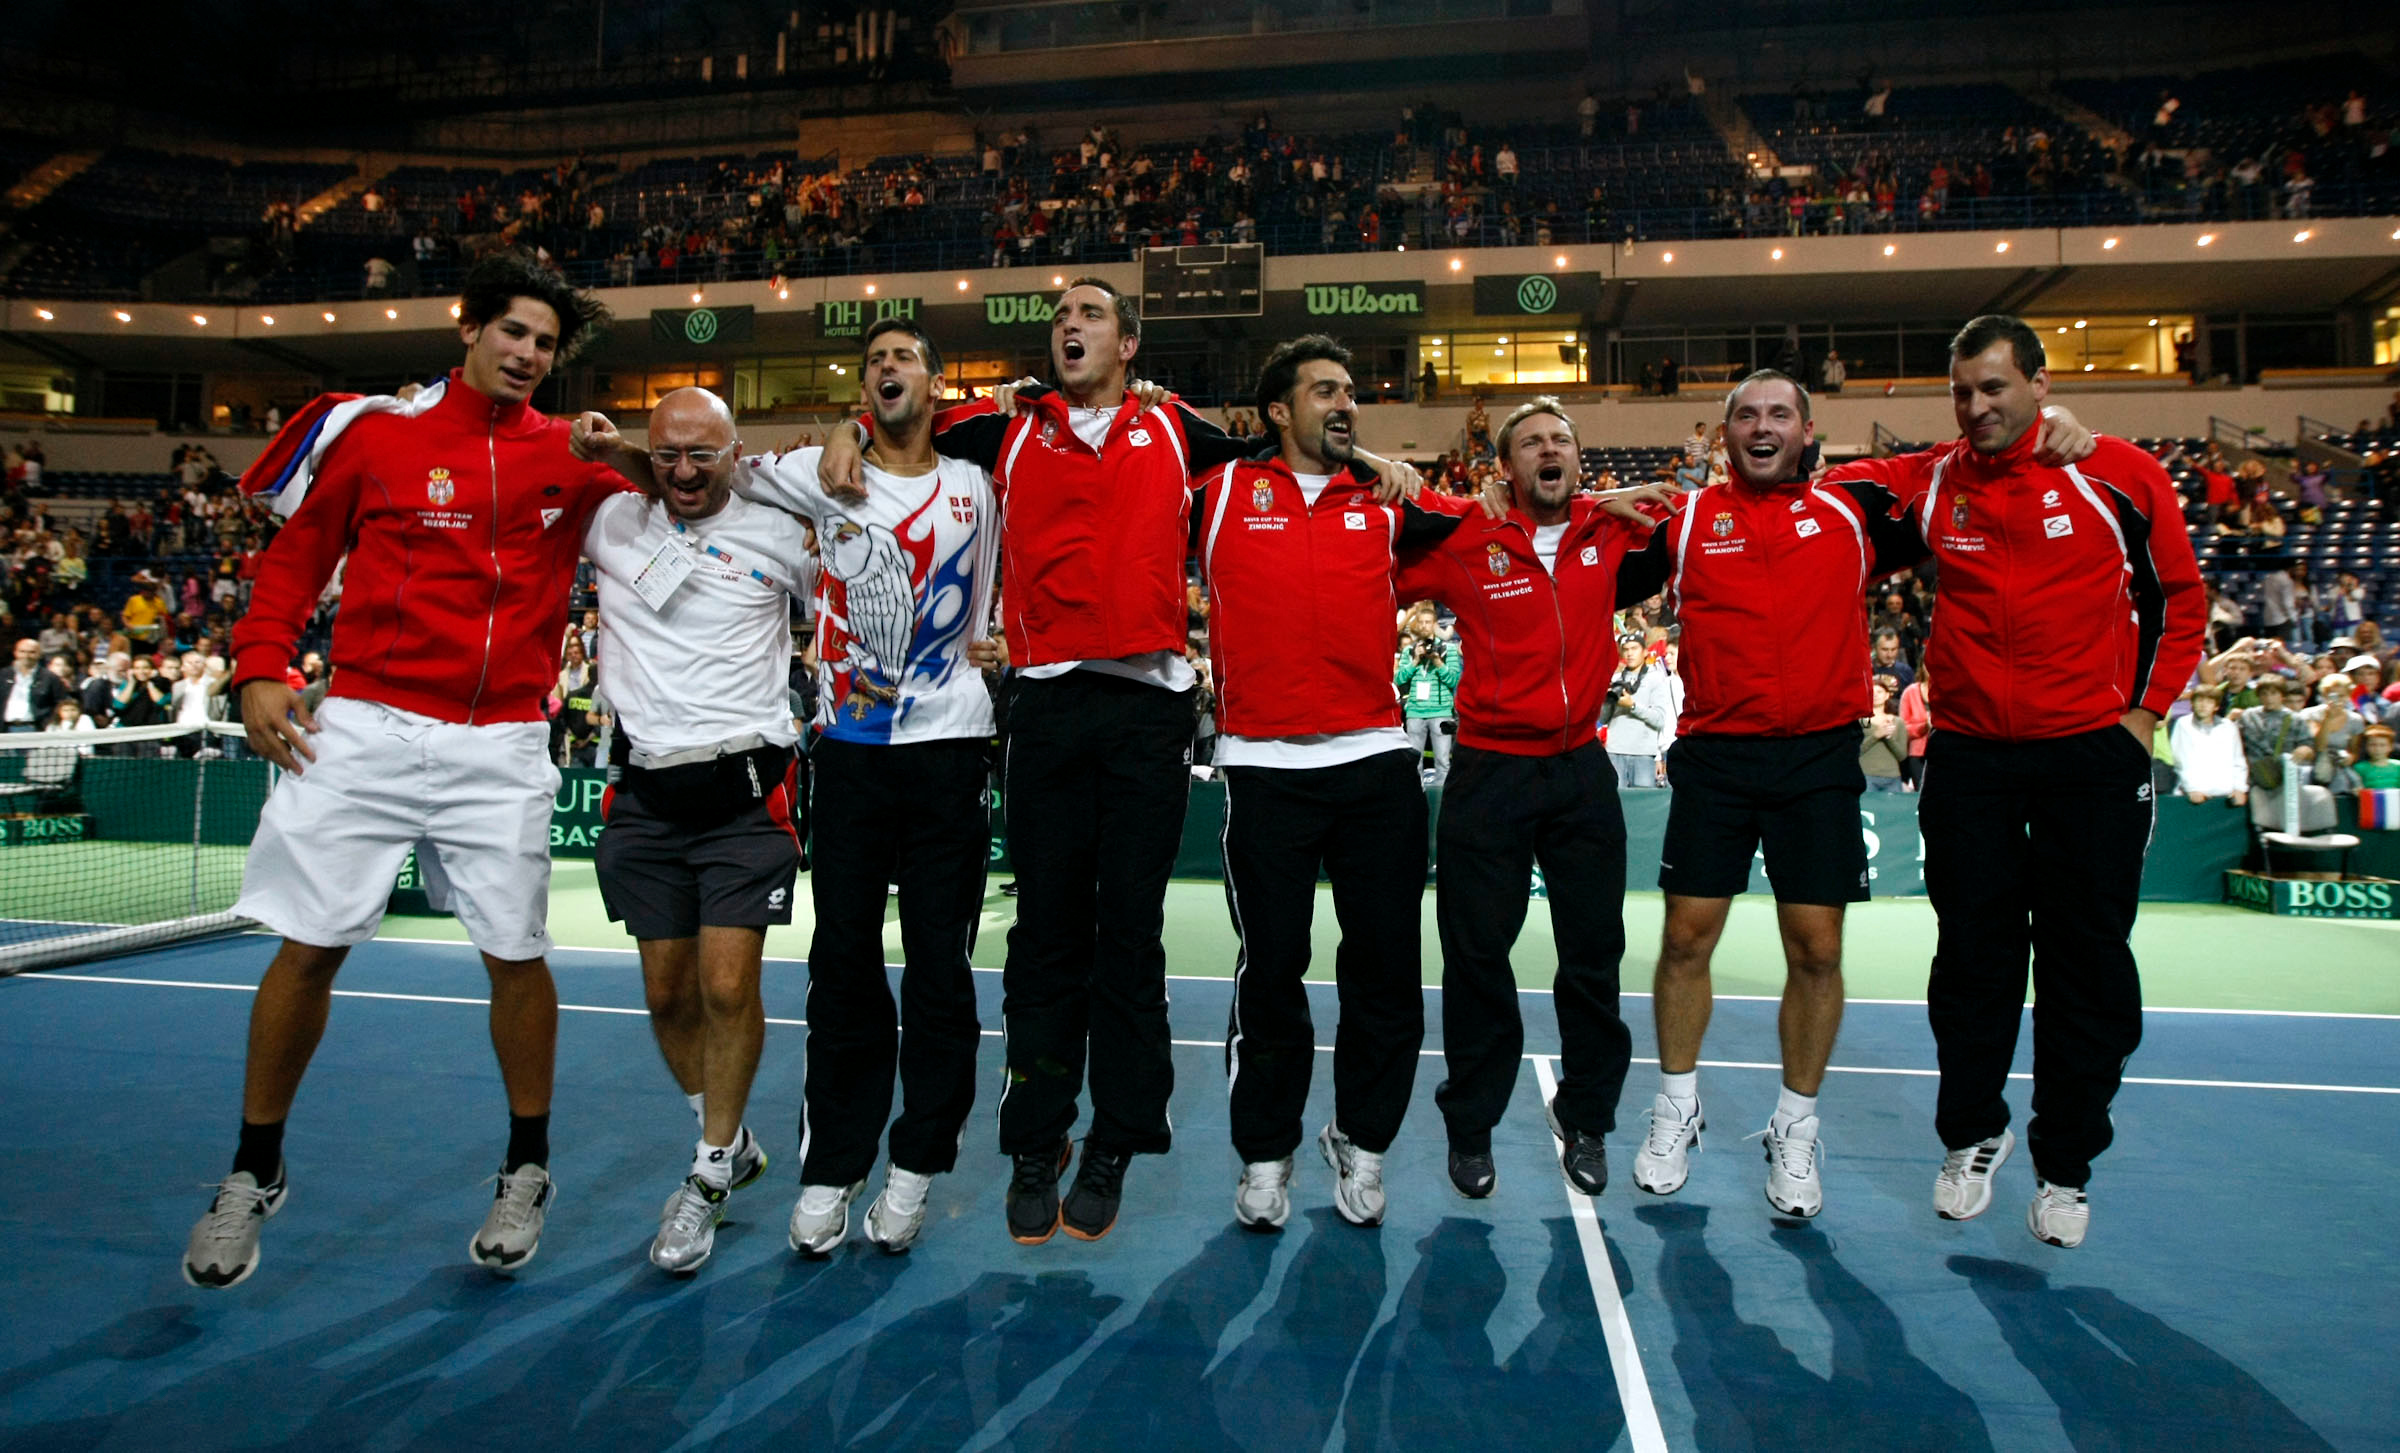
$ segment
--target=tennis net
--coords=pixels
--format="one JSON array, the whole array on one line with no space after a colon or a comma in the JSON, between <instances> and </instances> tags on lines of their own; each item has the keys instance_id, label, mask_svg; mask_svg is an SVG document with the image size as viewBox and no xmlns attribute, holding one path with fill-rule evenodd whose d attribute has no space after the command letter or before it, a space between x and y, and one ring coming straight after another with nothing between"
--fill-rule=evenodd
<instances>
[{"instance_id":1,"label":"tennis net","mask_svg":"<svg viewBox=\"0 0 2400 1453\"><path fill-rule=\"evenodd\" d=\"M213 722L205 727L167 726L70 733L0 734L0 975L130 952L248 926L230 911L240 891L245 856L275 772L241 746L240 726Z\"/></svg>"}]
</instances>

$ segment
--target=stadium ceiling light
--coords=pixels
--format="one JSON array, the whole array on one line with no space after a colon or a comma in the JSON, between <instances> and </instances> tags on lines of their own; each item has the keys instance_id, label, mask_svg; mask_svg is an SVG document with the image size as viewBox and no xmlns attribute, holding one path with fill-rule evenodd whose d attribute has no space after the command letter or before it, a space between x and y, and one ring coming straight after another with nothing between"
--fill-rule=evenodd
<instances>
[{"instance_id":1,"label":"stadium ceiling light","mask_svg":"<svg viewBox=\"0 0 2400 1453\"><path fill-rule=\"evenodd\" d=\"M458 303L453 303L448 310L450 315L453 319L457 319L461 317L461 307Z\"/></svg>"},{"instance_id":2,"label":"stadium ceiling light","mask_svg":"<svg viewBox=\"0 0 2400 1453\"><path fill-rule=\"evenodd\" d=\"M2073 326L2079 330L2085 329L2088 325L2088 320L2082 319L2077 319Z\"/></svg>"},{"instance_id":3,"label":"stadium ceiling light","mask_svg":"<svg viewBox=\"0 0 2400 1453\"><path fill-rule=\"evenodd\" d=\"M1500 336L1495 340L1500 344L1506 345L1510 340L1505 336Z\"/></svg>"},{"instance_id":4,"label":"stadium ceiling light","mask_svg":"<svg viewBox=\"0 0 2400 1453\"><path fill-rule=\"evenodd\" d=\"M2068 332L2068 328L2062 325L2056 328L2056 333L2063 335Z\"/></svg>"},{"instance_id":5,"label":"stadium ceiling light","mask_svg":"<svg viewBox=\"0 0 2400 1453\"><path fill-rule=\"evenodd\" d=\"M969 290L970 284L969 280L965 278L957 279L957 290L963 292Z\"/></svg>"},{"instance_id":6,"label":"stadium ceiling light","mask_svg":"<svg viewBox=\"0 0 2400 1453\"><path fill-rule=\"evenodd\" d=\"M1887 243L1883 247L1882 252L1884 256L1889 257L1896 255L1896 245Z\"/></svg>"},{"instance_id":7,"label":"stadium ceiling light","mask_svg":"<svg viewBox=\"0 0 2400 1453\"><path fill-rule=\"evenodd\" d=\"M2007 240L2002 240L1997 243L1995 249L1996 253L2004 254L2009 250L2010 244Z\"/></svg>"},{"instance_id":8,"label":"stadium ceiling light","mask_svg":"<svg viewBox=\"0 0 2400 1453\"><path fill-rule=\"evenodd\" d=\"M128 312L121 310L117 310L112 315L114 319L122 324L129 323L132 321L132 315Z\"/></svg>"},{"instance_id":9,"label":"stadium ceiling light","mask_svg":"<svg viewBox=\"0 0 2400 1453\"><path fill-rule=\"evenodd\" d=\"M2082 371L2094 371L2096 365L2086 362L2082 367Z\"/></svg>"},{"instance_id":10,"label":"stadium ceiling light","mask_svg":"<svg viewBox=\"0 0 2400 1453\"><path fill-rule=\"evenodd\" d=\"M386 308L385 313L387 320L396 320L398 316L396 308Z\"/></svg>"},{"instance_id":11,"label":"stadium ceiling light","mask_svg":"<svg viewBox=\"0 0 2400 1453\"><path fill-rule=\"evenodd\" d=\"M1449 262L1449 269L1454 272L1460 271L1463 266L1462 260L1454 257Z\"/></svg>"},{"instance_id":12,"label":"stadium ceiling light","mask_svg":"<svg viewBox=\"0 0 2400 1453\"><path fill-rule=\"evenodd\" d=\"M1561 254L1554 258L1554 266L1561 268L1565 268L1568 264L1568 259L1566 255Z\"/></svg>"},{"instance_id":13,"label":"stadium ceiling light","mask_svg":"<svg viewBox=\"0 0 2400 1453\"><path fill-rule=\"evenodd\" d=\"M695 289L691 296L691 301L693 305L697 306L703 303L704 297L703 290Z\"/></svg>"},{"instance_id":14,"label":"stadium ceiling light","mask_svg":"<svg viewBox=\"0 0 2400 1453\"><path fill-rule=\"evenodd\" d=\"M1064 286L1064 281L1063 275L1054 275L1052 282L1052 286Z\"/></svg>"},{"instance_id":15,"label":"stadium ceiling light","mask_svg":"<svg viewBox=\"0 0 2400 1453\"><path fill-rule=\"evenodd\" d=\"M1674 253L1671 251L1667 251L1662 254L1662 261L1670 265L1674 260Z\"/></svg>"},{"instance_id":16,"label":"stadium ceiling light","mask_svg":"<svg viewBox=\"0 0 2400 1453\"><path fill-rule=\"evenodd\" d=\"M2120 239L2115 237L2111 237L2104 240L2102 244L2103 250L2114 250L2119 244Z\"/></svg>"},{"instance_id":17,"label":"stadium ceiling light","mask_svg":"<svg viewBox=\"0 0 2400 1453\"><path fill-rule=\"evenodd\" d=\"M1771 260L1780 261L1784 256L1784 252L1782 248L1778 247L1771 250Z\"/></svg>"},{"instance_id":18,"label":"stadium ceiling light","mask_svg":"<svg viewBox=\"0 0 2400 1453\"><path fill-rule=\"evenodd\" d=\"M2159 325L2161 319L2153 317L2148 320L2147 326L2154 327Z\"/></svg>"},{"instance_id":19,"label":"stadium ceiling light","mask_svg":"<svg viewBox=\"0 0 2400 1453\"><path fill-rule=\"evenodd\" d=\"M331 311L327 311L322 314L323 321L329 324L336 322L337 318L335 313Z\"/></svg>"},{"instance_id":20,"label":"stadium ceiling light","mask_svg":"<svg viewBox=\"0 0 2400 1453\"><path fill-rule=\"evenodd\" d=\"M275 325L276 321L275 317L270 314L262 314L260 320L262 325L271 327Z\"/></svg>"},{"instance_id":21,"label":"stadium ceiling light","mask_svg":"<svg viewBox=\"0 0 2400 1453\"><path fill-rule=\"evenodd\" d=\"M788 300L790 296L788 287L778 288L778 296L779 300Z\"/></svg>"},{"instance_id":22,"label":"stadium ceiling light","mask_svg":"<svg viewBox=\"0 0 2400 1453\"><path fill-rule=\"evenodd\" d=\"M868 296L874 296L877 292L877 284L870 282L864 285L864 293Z\"/></svg>"},{"instance_id":23,"label":"stadium ceiling light","mask_svg":"<svg viewBox=\"0 0 2400 1453\"><path fill-rule=\"evenodd\" d=\"M1399 244L1396 249L1396 251L1403 253L1407 250L1405 244Z\"/></svg>"},{"instance_id":24,"label":"stadium ceiling light","mask_svg":"<svg viewBox=\"0 0 2400 1453\"><path fill-rule=\"evenodd\" d=\"M2204 233L2197 240L2196 245L2202 247L2211 246L2216 239L2216 233Z\"/></svg>"},{"instance_id":25,"label":"stadium ceiling light","mask_svg":"<svg viewBox=\"0 0 2400 1453\"><path fill-rule=\"evenodd\" d=\"M54 320L55 314L50 310L37 308L35 311L38 318L45 321L49 321Z\"/></svg>"},{"instance_id":26,"label":"stadium ceiling light","mask_svg":"<svg viewBox=\"0 0 2400 1453\"><path fill-rule=\"evenodd\" d=\"M2312 229L2303 229L2294 235L2292 240L2296 243L2304 243L2310 240L2313 235Z\"/></svg>"},{"instance_id":27,"label":"stadium ceiling light","mask_svg":"<svg viewBox=\"0 0 2400 1453\"><path fill-rule=\"evenodd\" d=\"M191 315L191 321L197 326L204 327L208 325L209 319L205 314L196 314Z\"/></svg>"},{"instance_id":28,"label":"stadium ceiling light","mask_svg":"<svg viewBox=\"0 0 2400 1453\"><path fill-rule=\"evenodd\" d=\"M2393 240L2400 241L2400 229L2396 229L2391 235Z\"/></svg>"}]
</instances>

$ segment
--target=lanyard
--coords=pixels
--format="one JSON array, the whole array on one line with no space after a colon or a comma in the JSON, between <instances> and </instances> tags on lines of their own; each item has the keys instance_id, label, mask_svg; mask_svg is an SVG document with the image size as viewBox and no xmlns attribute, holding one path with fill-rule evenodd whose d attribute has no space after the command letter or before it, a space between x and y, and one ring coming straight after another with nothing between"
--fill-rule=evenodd
<instances>
[{"instance_id":1,"label":"lanyard","mask_svg":"<svg viewBox=\"0 0 2400 1453\"><path fill-rule=\"evenodd\" d=\"M705 554L728 566L743 568L732 556L712 543L703 541L698 543L698 548ZM751 577L771 588L780 590L785 588L779 581L754 568L750 568L746 571ZM672 522L673 531L677 536L690 537L686 523L680 519Z\"/></svg>"}]
</instances>

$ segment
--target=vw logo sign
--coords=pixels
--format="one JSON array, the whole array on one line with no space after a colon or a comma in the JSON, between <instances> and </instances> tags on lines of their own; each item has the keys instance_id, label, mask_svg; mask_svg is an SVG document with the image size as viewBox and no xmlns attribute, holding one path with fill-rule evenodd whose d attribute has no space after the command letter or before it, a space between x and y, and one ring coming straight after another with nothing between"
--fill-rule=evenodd
<instances>
[{"instance_id":1,"label":"vw logo sign","mask_svg":"<svg viewBox=\"0 0 2400 1453\"><path fill-rule=\"evenodd\" d=\"M1516 294L1517 303L1522 311L1533 314L1546 313L1554 307L1558 299L1557 289L1548 277L1536 274L1527 276L1521 281Z\"/></svg>"},{"instance_id":2,"label":"vw logo sign","mask_svg":"<svg viewBox=\"0 0 2400 1453\"><path fill-rule=\"evenodd\" d=\"M687 340L695 344L706 344L716 336L718 329L717 315L710 309L695 309L687 315L684 326L684 333ZM1537 281L1547 281L1542 279L1533 279Z\"/></svg>"}]
</instances>

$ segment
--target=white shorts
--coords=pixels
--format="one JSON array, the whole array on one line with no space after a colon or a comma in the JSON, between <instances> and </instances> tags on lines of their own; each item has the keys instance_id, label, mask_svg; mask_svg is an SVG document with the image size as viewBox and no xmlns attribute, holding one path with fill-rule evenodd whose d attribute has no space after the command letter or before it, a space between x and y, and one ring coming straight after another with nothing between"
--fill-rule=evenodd
<instances>
[{"instance_id":1,"label":"white shorts","mask_svg":"<svg viewBox=\"0 0 2400 1453\"><path fill-rule=\"evenodd\" d=\"M502 960L524 960L546 955L552 945L546 927L551 816L561 774L548 757L548 725L542 721L462 726L357 698L327 698L315 713L320 729L309 741L317 757L298 774L284 774L267 800L246 864L243 891L233 910L301 944L345 948L375 935L404 858L415 847L433 906L454 911L478 949Z\"/></svg>"}]
</instances>

